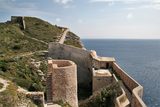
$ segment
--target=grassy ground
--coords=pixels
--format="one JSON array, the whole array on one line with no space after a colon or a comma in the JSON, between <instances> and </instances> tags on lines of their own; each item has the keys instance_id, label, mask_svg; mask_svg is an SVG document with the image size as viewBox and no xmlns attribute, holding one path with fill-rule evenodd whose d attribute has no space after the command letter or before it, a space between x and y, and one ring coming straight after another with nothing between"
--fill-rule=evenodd
<instances>
[{"instance_id":1,"label":"grassy ground","mask_svg":"<svg viewBox=\"0 0 160 107\"><path fill-rule=\"evenodd\" d=\"M33 52L35 51L47 49L48 46L33 40L26 37L25 36L19 27L19 25L17 24L0 24L0 59L2 59L8 56L15 55L26 52Z\"/></svg>"},{"instance_id":2,"label":"grassy ground","mask_svg":"<svg viewBox=\"0 0 160 107\"><path fill-rule=\"evenodd\" d=\"M33 52L41 50L47 50L47 48L48 46L28 38L24 35L18 24L14 23L15 24L11 23L9 24L0 24L0 75L1 75L13 81L24 88L29 89L27 90L38 91L43 90L43 84L42 84L38 74L34 71L36 70L31 67L30 61L29 59L33 58L37 60L38 61L42 61L42 66L44 65L46 66L40 68L43 70L41 71L46 72L46 69L47 65L45 65L43 60L45 59L47 59L41 56L37 56L36 54L29 56L23 57L19 57L19 55L22 55L28 52Z\"/></svg>"},{"instance_id":3,"label":"grassy ground","mask_svg":"<svg viewBox=\"0 0 160 107\"><path fill-rule=\"evenodd\" d=\"M26 30L24 30L24 33L29 36L36 38L40 40L42 40L46 42L52 42L59 38L63 32L62 31L61 29L57 27L52 25L47 22L37 18L31 17L25 17L24 20L25 18L26 26Z\"/></svg>"},{"instance_id":4,"label":"grassy ground","mask_svg":"<svg viewBox=\"0 0 160 107\"><path fill-rule=\"evenodd\" d=\"M64 44L74 46L80 48L82 48L82 46L80 42L80 38L75 35L74 33L70 32L67 34L66 41L65 39Z\"/></svg>"},{"instance_id":5,"label":"grassy ground","mask_svg":"<svg viewBox=\"0 0 160 107\"><path fill-rule=\"evenodd\" d=\"M19 86L20 86L30 91L45 91L45 85L41 80L41 78L36 71L38 71L31 64L31 59L33 59L38 62L40 61L41 63L39 70L41 70L45 75L47 71L47 58L41 53L35 53L33 52L35 52L48 49L48 45L45 44L37 41L30 38L28 38L28 36L40 40L44 41L48 43L53 42L60 38L60 37L63 32L61 28L52 25L47 22L37 18L29 17L25 17L26 29L21 31L20 26L18 23L0 23L0 76L4 77L12 81ZM0 94L0 104L3 104L3 107L14 107L13 101L14 102L16 102L20 96L19 95L17 99L17 94L15 90L17 88L11 84L8 89L4 92ZM71 42L68 38L67 44L79 47L73 40ZM35 54L31 55L27 55L27 53L33 53ZM5 104L5 100L8 100L7 104ZM0 87L1 89L1 85L0 83ZM8 91L11 90L10 92Z\"/></svg>"},{"instance_id":6,"label":"grassy ground","mask_svg":"<svg viewBox=\"0 0 160 107\"><path fill-rule=\"evenodd\" d=\"M20 107L20 104L27 105L29 106L27 107L36 107L36 106L30 99L26 98L26 96L24 94L20 93L17 92L17 86L15 84L11 83L9 83L9 85L5 91L1 92L0 93L0 107L17 107L19 105Z\"/></svg>"},{"instance_id":7,"label":"grassy ground","mask_svg":"<svg viewBox=\"0 0 160 107\"><path fill-rule=\"evenodd\" d=\"M14 82L18 85L28 90L33 91L44 91L44 86L42 82L41 83L41 79L36 71L36 69L30 64L30 60L32 59L36 59L36 61L41 61L41 64L40 69L45 75L47 70L47 65L45 59L44 61L45 57L39 56L38 56L34 54L34 55L29 56L25 57L22 57L4 60L0 60L0 70L1 68L0 75L1 75L8 78L9 79Z\"/></svg>"},{"instance_id":8,"label":"grassy ground","mask_svg":"<svg viewBox=\"0 0 160 107\"><path fill-rule=\"evenodd\" d=\"M43 90L43 85L39 77L39 76L31 66L30 62L30 58L38 60L36 61L42 61L40 69L45 73L47 70L46 58L40 55L39 56L35 54L30 56L25 56L26 53L30 53L42 50L47 50L48 46L47 45L34 40L27 37L28 36L47 42L55 41L63 32L61 28L52 25L47 22L37 18L31 17L25 17L26 29L21 31L19 23L1 23L0 26L0 75L2 75L13 81L24 88L28 89L29 90L33 90L38 91ZM66 43L72 45L80 47L73 41L76 39L71 40L67 39ZM74 36L72 33L70 33L71 37L74 38L75 34ZM20 57L20 55L23 55L23 53L25 57Z\"/></svg>"}]
</instances>

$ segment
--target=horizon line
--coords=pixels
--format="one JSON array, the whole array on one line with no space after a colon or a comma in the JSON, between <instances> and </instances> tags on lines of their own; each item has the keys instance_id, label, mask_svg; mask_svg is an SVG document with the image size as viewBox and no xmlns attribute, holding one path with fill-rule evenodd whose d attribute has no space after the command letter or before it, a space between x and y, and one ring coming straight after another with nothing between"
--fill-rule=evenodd
<instances>
[{"instance_id":1,"label":"horizon line","mask_svg":"<svg viewBox=\"0 0 160 107\"><path fill-rule=\"evenodd\" d=\"M83 38L79 37L82 39L115 39L116 41L116 39L129 40L160 40L160 38L85 38L81 37Z\"/></svg>"}]
</instances>

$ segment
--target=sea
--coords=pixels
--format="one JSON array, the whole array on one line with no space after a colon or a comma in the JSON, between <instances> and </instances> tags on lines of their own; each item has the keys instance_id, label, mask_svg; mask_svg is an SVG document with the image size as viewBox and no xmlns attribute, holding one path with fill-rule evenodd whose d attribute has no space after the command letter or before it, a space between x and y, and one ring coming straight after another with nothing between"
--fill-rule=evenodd
<instances>
[{"instance_id":1,"label":"sea","mask_svg":"<svg viewBox=\"0 0 160 107\"><path fill-rule=\"evenodd\" d=\"M96 50L98 56L114 57L115 58L118 64L124 70L132 77L140 83L144 88L143 100L148 107L160 107L160 40L144 40L118 39L83 39L82 41L86 49L91 50Z\"/></svg>"}]
</instances>

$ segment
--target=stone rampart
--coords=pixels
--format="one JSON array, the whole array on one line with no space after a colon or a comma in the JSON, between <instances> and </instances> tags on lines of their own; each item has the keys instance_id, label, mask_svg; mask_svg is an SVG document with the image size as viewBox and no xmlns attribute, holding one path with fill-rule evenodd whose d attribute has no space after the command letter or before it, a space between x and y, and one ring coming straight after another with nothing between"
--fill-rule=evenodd
<instances>
[{"instance_id":1,"label":"stone rampart","mask_svg":"<svg viewBox=\"0 0 160 107\"><path fill-rule=\"evenodd\" d=\"M46 84L50 84L46 86L49 86L51 89L50 94L48 91L47 95L48 94L47 96L51 96L52 98L53 103L55 103L59 101L67 102L73 107L78 107L77 89L77 67L75 63L71 61L67 60L52 60L48 61L50 65L52 61L52 66L48 66L53 68L49 69L49 70L53 70L48 72L50 73L51 71L51 78L52 78L50 82Z\"/></svg>"},{"instance_id":2,"label":"stone rampart","mask_svg":"<svg viewBox=\"0 0 160 107\"><path fill-rule=\"evenodd\" d=\"M97 69L96 71L103 69L104 70L110 71L110 69L115 61L115 59L111 57L101 57L97 56L96 51L91 51L92 62L94 68ZM118 82L118 80L114 74L112 75L113 74L109 74L113 77L111 79L107 77L108 78L107 81L104 82L103 80L102 83L98 83L101 82L100 79L104 80L105 79L106 79L105 74L103 74L102 73L101 78L96 78L100 80L97 80L93 79L93 92L96 89L97 90L103 86L107 86L109 82L110 83L111 83L110 80L112 80L112 82ZM115 105L115 107L129 107L130 102L129 101L126 95L126 93L122 87L120 87L122 92L122 94L116 98ZM94 79L94 74L95 70L93 68L93 77ZM104 76L105 78L103 78Z\"/></svg>"},{"instance_id":3,"label":"stone rampart","mask_svg":"<svg viewBox=\"0 0 160 107\"><path fill-rule=\"evenodd\" d=\"M143 101L142 99L143 93L143 87L139 85L139 86L133 89L132 94L132 102L131 106L134 107L147 107Z\"/></svg>"},{"instance_id":4,"label":"stone rampart","mask_svg":"<svg viewBox=\"0 0 160 107\"><path fill-rule=\"evenodd\" d=\"M130 102L129 101L123 88L121 87L122 94L116 98L115 105L115 107L129 107ZM114 73L113 76L113 81L119 82L118 81L118 80L115 75Z\"/></svg>"},{"instance_id":5,"label":"stone rampart","mask_svg":"<svg viewBox=\"0 0 160 107\"><path fill-rule=\"evenodd\" d=\"M80 84L82 86L89 86L92 80L92 60L90 55L90 51L89 51L82 49L71 46L66 45L57 43L50 43L49 46L49 57L52 57L54 59L62 59L74 61L76 63L78 70L77 68L78 84Z\"/></svg>"},{"instance_id":6,"label":"stone rampart","mask_svg":"<svg viewBox=\"0 0 160 107\"><path fill-rule=\"evenodd\" d=\"M116 64L115 59L111 57L101 57L97 56L96 52L95 51L91 51L91 56L93 60L92 61L93 67L96 69L111 69L112 67L113 71L118 75L116 76L120 76L120 77L127 88L130 92L131 94L132 92L132 98L130 104L131 102L131 107L146 107L146 106L142 99L143 93L143 87L136 81L132 78ZM126 96L125 92L123 88L121 88L123 93L123 94L116 99L116 103L117 107L125 107L129 106L129 101Z\"/></svg>"},{"instance_id":7,"label":"stone rampart","mask_svg":"<svg viewBox=\"0 0 160 107\"><path fill-rule=\"evenodd\" d=\"M92 69L93 67L95 70L104 69L113 70L113 73L114 71L116 75L120 77L124 84L132 95L131 97L131 101L129 102L126 96L126 93L124 89L122 87L122 92L123 92L121 96L117 97L116 102L117 100L117 107L126 107L129 105L131 105L131 107L146 107L146 106L142 99L143 93L143 87L137 82L132 78L117 65L114 58L110 57L98 57L95 51L89 51L81 49L66 45L57 43L50 43L49 46L49 56L56 59L65 59L74 61L78 66L78 83L81 84L89 85L92 81L93 72Z\"/></svg>"},{"instance_id":8,"label":"stone rampart","mask_svg":"<svg viewBox=\"0 0 160 107\"><path fill-rule=\"evenodd\" d=\"M112 66L115 73L119 76L120 76L120 77L125 85L129 90L132 94L132 96L131 107L147 107L143 101L142 99L143 93L143 87L136 81L131 77L124 71L114 62L113 61L113 66Z\"/></svg>"},{"instance_id":9,"label":"stone rampart","mask_svg":"<svg viewBox=\"0 0 160 107\"><path fill-rule=\"evenodd\" d=\"M101 57L97 56L96 51L91 50L93 51L91 51L92 62L92 66L96 69L108 69L113 65L111 64L116 61L115 60L113 57Z\"/></svg>"}]
</instances>

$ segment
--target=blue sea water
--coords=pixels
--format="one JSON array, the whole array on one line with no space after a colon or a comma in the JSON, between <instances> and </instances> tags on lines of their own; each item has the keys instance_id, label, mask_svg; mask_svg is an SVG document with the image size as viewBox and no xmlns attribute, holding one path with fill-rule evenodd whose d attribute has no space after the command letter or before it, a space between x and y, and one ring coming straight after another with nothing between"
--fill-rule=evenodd
<instances>
[{"instance_id":1,"label":"blue sea water","mask_svg":"<svg viewBox=\"0 0 160 107\"><path fill-rule=\"evenodd\" d=\"M160 107L160 40L124 40L118 39L120 40L110 39L103 39L105 40L97 39L85 39L83 40L82 40L85 47L90 50L96 50L98 55L101 56L108 56L115 57L117 62L121 67L123 69L132 77L138 81L144 88L144 92L143 99L145 103L146 103L148 107Z\"/></svg>"}]
</instances>

